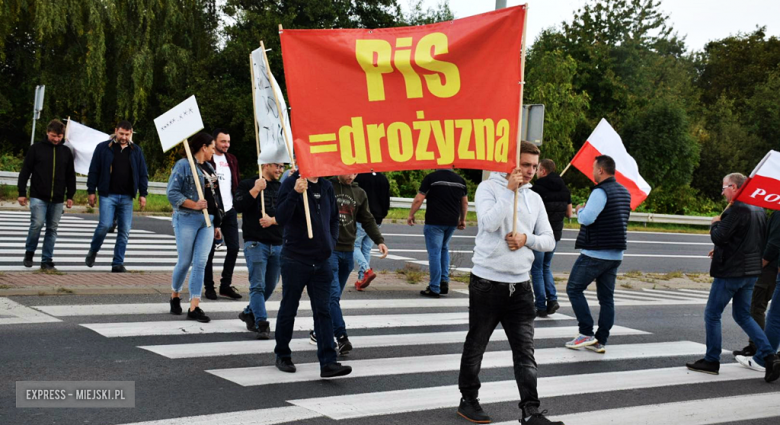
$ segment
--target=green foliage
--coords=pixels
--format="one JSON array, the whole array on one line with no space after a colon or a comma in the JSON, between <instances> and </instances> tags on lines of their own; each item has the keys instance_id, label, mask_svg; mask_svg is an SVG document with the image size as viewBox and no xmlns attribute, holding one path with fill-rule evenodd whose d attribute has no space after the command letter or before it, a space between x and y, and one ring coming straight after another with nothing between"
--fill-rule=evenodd
<instances>
[{"instance_id":1,"label":"green foliage","mask_svg":"<svg viewBox=\"0 0 780 425\"><path fill-rule=\"evenodd\" d=\"M725 201L718 203L704 197L697 190L687 186L669 187L654 189L645 201L637 208L637 212L651 212L669 214L711 216L719 214L725 207Z\"/></svg>"},{"instance_id":2,"label":"green foliage","mask_svg":"<svg viewBox=\"0 0 780 425\"><path fill-rule=\"evenodd\" d=\"M15 155L9 152L4 153L0 154L0 171L6 171L17 172L21 171L22 166L24 161L24 156L20 155Z\"/></svg>"}]
</instances>

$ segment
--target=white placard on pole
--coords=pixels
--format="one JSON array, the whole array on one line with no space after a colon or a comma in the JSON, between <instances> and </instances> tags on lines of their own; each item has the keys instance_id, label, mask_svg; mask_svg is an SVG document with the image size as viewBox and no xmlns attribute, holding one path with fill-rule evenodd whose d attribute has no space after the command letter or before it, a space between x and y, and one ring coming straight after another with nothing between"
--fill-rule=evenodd
<instances>
[{"instance_id":1,"label":"white placard on pole","mask_svg":"<svg viewBox=\"0 0 780 425\"><path fill-rule=\"evenodd\" d=\"M163 151L166 152L186 139L204 128L198 106L194 95L193 95L167 112L154 119L154 121L162 146Z\"/></svg>"},{"instance_id":2,"label":"white placard on pole","mask_svg":"<svg viewBox=\"0 0 780 425\"><path fill-rule=\"evenodd\" d=\"M259 128L260 152L258 164L279 163L290 163L291 161L285 145L285 135L289 141L292 137L286 103L277 82L269 69L265 59L263 46L251 52L254 82L253 80L255 117Z\"/></svg>"}]
</instances>

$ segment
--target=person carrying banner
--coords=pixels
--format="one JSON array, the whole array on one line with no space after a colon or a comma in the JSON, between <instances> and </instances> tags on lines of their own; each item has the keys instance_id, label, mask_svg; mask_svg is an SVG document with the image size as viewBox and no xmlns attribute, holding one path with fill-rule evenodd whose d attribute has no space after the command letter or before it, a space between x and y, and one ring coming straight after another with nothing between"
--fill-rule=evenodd
<instances>
[{"instance_id":1,"label":"person carrying banner","mask_svg":"<svg viewBox=\"0 0 780 425\"><path fill-rule=\"evenodd\" d=\"M578 220L581 226L575 245L575 249L581 249L581 253L572 268L567 285L567 294L578 321L580 335L565 344L566 348L577 349L584 347L597 353L605 353L610 331L615 322L614 294L618 268L622 262L623 254L627 247L627 229L631 206L631 193L615 179L616 163L610 156L602 155L596 157L593 163L593 180L597 183L591 192L586 204L577 206ZM600 308L598 326L598 331L594 334L594 322L586 299L583 293L595 279Z\"/></svg>"},{"instance_id":2,"label":"person carrying banner","mask_svg":"<svg viewBox=\"0 0 780 425\"><path fill-rule=\"evenodd\" d=\"M424 232L430 272L430 282L427 288L419 293L423 296L437 298L448 293L449 287L449 269L450 265L449 242L456 228L461 230L465 229L468 206L467 187L464 179L457 174L451 169L440 169L429 174L424 178L417 194L413 200L407 222L412 227L415 223L415 214L422 205L423 201L428 200L425 215Z\"/></svg>"},{"instance_id":3,"label":"person carrying banner","mask_svg":"<svg viewBox=\"0 0 780 425\"><path fill-rule=\"evenodd\" d=\"M249 304L239 315L239 319L243 321L249 331L257 332L257 339L265 340L270 339L270 330L265 303L271 296L280 278L280 258L283 239L282 229L276 220L276 208L280 183L278 179L285 165L278 163L262 165L263 175L244 180L239 184L235 199L235 208L242 213L242 225L244 244L244 253L249 274ZM262 198L265 203L265 215L262 214Z\"/></svg>"},{"instance_id":4,"label":"person carrying banner","mask_svg":"<svg viewBox=\"0 0 780 425\"><path fill-rule=\"evenodd\" d=\"M694 362L685 363L689 370L717 375L719 371L722 347L721 318L723 312L730 302L732 303L732 314L736 322L756 345L757 350L752 359L757 365L765 368L765 382L771 382L780 378L780 360L764 332L750 315L749 309L754 285L762 270L762 256L766 233L766 215L762 208L734 200L740 188L746 181L746 177L739 173L732 173L723 178L722 193L730 205L721 215L713 218L710 230L711 239L715 247L709 254L712 260L709 274L714 278L704 313L707 351L704 358Z\"/></svg>"},{"instance_id":5,"label":"person carrying banner","mask_svg":"<svg viewBox=\"0 0 780 425\"><path fill-rule=\"evenodd\" d=\"M221 231L227 250L223 265L219 290L219 295L227 298L238 299L243 298L232 285L232 277L239 250L239 237L237 213L234 207L234 195L239 185L240 176L237 158L228 152L232 140L227 129L218 128L213 131L212 136L215 141L215 152L210 162L219 177L219 186L225 213L221 225ZM213 275L213 260L216 246L212 246L206 267L204 280L205 292L205 297L216 301L217 297Z\"/></svg>"},{"instance_id":6,"label":"person carrying banner","mask_svg":"<svg viewBox=\"0 0 780 425\"><path fill-rule=\"evenodd\" d=\"M501 323L512 350L514 373L520 395L521 423L530 425L561 424L560 422L550 422L539 409L540 405L537 389L537 366L534 356L534 327L535 311L530 272L534 257L532 250L547 252L554 250L555 240L541 197L530 189L530 181L537 170L539 151L536 145L522 141L519 167L509 174L494 172L478 186L475 199L478 223L469 288L469 327L462 354L458 384L462 396L457 413L471 422L488 423L492 420L480 406L477 398L481 384L478 376L484 352L497 325ZM517 213L518 218L517 231L513 234L514 218L514 193L519 190Z\"/></svg>"},{"instance_id":7,"label":"person carrying banner","mask_svg":"<svg viewBox=\"0 0 780 425\"><path fill-rule=\"evenodd\" d=\"M563 179L555 172L556 166L553 160L545 159L540 162L536 181L531 190L539 194L543 201L555 237L556 247L562 236L564 218L570 218L572 214L571 194ZM549 252L534 251L535 257L531 271L533 285L536 302L536 317L545 317L550 314L554 314L560 307L557 301L557 293L551 267L551 262L556 249Z\"/></svg>"},{"instance_id":8,"label":"person carrying banner","mask_svg":"<svg viewBox=\"0 0 780 425\"><path fill-rule=\"evenodd\" d=\"M204 199L199 199L193 172L189 162L186 158L177 161L171 173L166 192L173 209L172 225L175 234L178 258L172 277L172 292L170 302L170 314L182 315L180 292L191 265L192 268L189 279L190 307L187 313L187 319L205 323L211 321L199 306L203 286L204 272L210 250L216 237L220 237L220 226L223 214L219 184L215 171L209 163L215 151L214 137L204 132L192 136L187 142L197 165L196 169L204 195ZM214 228L208 227L203 212L206 208Z\"/></svg>"},{"instance_id":9,"label":"person carrying banner","mask_svg":"<svg viewBox=\"0 0 780 425\"><path fill-rule=\"evenodd\" d=\"M356 174L347 174L331 179L336 199L339 217L339 228L337 244L330 258L333 274L330 291L330 312L339 355L346 355L353 349L348 337L340 305L340 299L347 281L354 267L354 261L353 254L357 230L357 224L361 224L372 241L376 243L383 258L388 254L388 248L384 243L384 239L373 216L369 210L367 193L354 182ZM310 341L316 345L318 333L310 332Z\"/></svg>"},{"instance_id":10,"label":"person carrying banner","mask_svg":"<svg viewBox=\"0 0 780 425\"><path fill-rule=\"evenodd\" d=\"M27 191L27 182L30 178L30 194L29 201L31 222L25 247L24 266L28 268L33 267L33 257L37 248L42 228L46 225L40 268L46 271L56 271L53 256L54 247L56 242L58 225L63 212L63 197L65 201L65 205L69 210L73 205L73 198L76 192L76 179L73 156L70 150L62 144L65 127L61 121L55 119L49 122L44 140L31 146L27 153L18 178L18 203L23 207L28 204Z\"/></svg>"},{"instance_id":11,"label":"person carrying banner","mask_svg":"<svg viewBox=\"0 0 780 425\"><path fill-rule=\"evenodd\" d=\"M372 172L358 174L355 180L359 187L367 193L369 209L376 222L377 226L381 228L383 219L387 216L390 206L390 185L388 179L381 173ZM361 291L369 286L376 275L370 267L370 254L373 242L364 229L361 223L357 222L357 234L354 246L354 258L358 265L358 279L355 283L355 287L357 291Z\"/></svg>"},{"instance_id":12,"label":"person carrying banner","mask_svg":"<svg viewBox=\"0 0 780 425\"><path fill-rule=\"evenodd\" d=\"M118 123L112 138L97 145L92 156L87 181L88 201L90 208L96 205L96 191L99 198L99 222L94 232L90 248L84 262L89 268L93 267L98 253L109 231L116 221L117 232L111 270L114 274L127 272L123 264L133 217L133 200L140 192L139 201L141 209L145 209L148 192L148 172L142 148L132 141L133 127L129 121L123 120Z\"/></svg>"},{"instance_id":13,"label":"person carrying banner","mask_svg":"<svg viewBox=\"0 0 780 425\"><path fill-rule=\"evenodd\" d=\"M276 205L276 220L283 229L284 239L281 258L282 298L277 317L275 336L276 367L283 372L294 373L296 369L291 357L290 342L292 338L294 323L302 293L305 287L310 300L314 319L315 332L319 335L333 335L333 327L329 306L331 284L333 280L333 269L329 260L337 244L339 232L339 218L333 186L328 180L321 178L304 178L296 171L281 184ZM338 363L334 340L329 337L317 339L317 354L321 369L320 377L327 378L351 374L352 368ZM307 196L311 217L313 239L308 237L303 193Z\"/></svg>"},{"instance_id":14,"label":"person carrying banner","mask_svg":"<svg viewBox=\"0 0 780 425\"><path fill-rule=\"evenodd\" d=\"M751 316L762 329L765 329L765 316L769 302L772 298L776 288L778 273L778 264L777 259L780 248L780 213L774 211L769 220L767 231L766 244L763 252L762 265L762 271L755 284L752 296L750 310ZM753 341L749 340L748 345L741 350L732 352L735 356L750 357L756 354L756 347Z\"/></svg>"}]
</instances>

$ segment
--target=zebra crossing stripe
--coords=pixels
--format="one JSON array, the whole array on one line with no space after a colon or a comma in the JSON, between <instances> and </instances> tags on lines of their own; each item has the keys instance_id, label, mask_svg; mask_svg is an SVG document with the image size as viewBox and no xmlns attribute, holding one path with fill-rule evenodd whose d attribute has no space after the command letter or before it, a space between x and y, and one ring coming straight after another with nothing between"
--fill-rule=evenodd
<instances>
[{"instance_id":1,"label":"zebra crossing stripe","mask_svg":"<svg viewBox=\"0 0 780 425\"><path fill-rule=\"evenodd\" d=\"M0 325L38 323L61 322L61 320L42 313L4 297L0 297Z\"/></svg>"},{"instance_id":2,"label":"zebra crossing stripe","mask_svg":"<svg viewBox=\"0 0 780 425\"><path fill-rule=\"evenodd\" d=\"M224 425L270 425L283 423L300 421L320 417L321 415L306 409L295 406L251 410L214 414L157 420L144 422L140 422L124 425L211 425L215 424Z\"/></svg>"},{"instance_id":3,"label":"zebra crossing stripe","mask_svg":"<svg viewBox=\"0 0 780 425\"><path fill-rule=\"evenodd\" d=\"M691 293L680 293L675 291L657 290L653 289L643 288L642 290L647 292L654 293L670 295L673 295L678 297L685 296L700 298L704 298L705 299L709 297L709 294Z\"/></svg>"},{"instance_id":4,"label":"zebra crossing stripe","mask_svg":"<svg viewBox=\"0 0 780 425\"><path fill-rule=\"evenodd\" d=\"M709 296L710 291L706 290L701 290L685 289L681 289L678 291L691 293Z\"/></svg>"},{"instance_id":5,"label":"zebra crossing stripe","mask_svg":"<svg viewBox=\"0 0 780 425\"><path fill-rule=\"evenodd\" d=\"M568 425L623 425L627 424L636 425L654 425L659 423L659 418L663 418L662 422L673 424L698 425L707 425L734 422L742 423L746 421L780 416L780 392L716 398L640 406L588 412L552 417L551 420L562 421ZM496 425L516 425L518 420L497 423Z\"/></svg>"},{"instance_id":6,"label":"zebra crossing stripe","mask_svg":"<svg viewBox=\"0 0 780 425\"><path fill-rule=\"evenodd\" d=\"M617 391L719 382L727 382L750 379L759 380L757 373L737 364L721 365L720 374L716 376L688 371L685 367L681 367L586 374L549 377L538 379L539 398L545 398ZM444 386L337 396L292 400L288 402L336 420L359 418L382 415L388 415L445 408L457 408L461 395L457 385ZM516 381L503 381L483 383L479 395L482 404L516 401L518 398Z\"/></svg>"},{"instance_id":7,"label":"zebra crossing stripe","mask_svg":"<svg viewBox=\"0 0 780 425\"><path fill-rule=\"evenodd\" d=\"M643 344L609 345L606 355L596 354L587 350L573 350L565 348L536 349L535 354L537 365L583 362L611 361L662 357L673 357L697 355L706 351L706 345L687 341ZM342 363L353 367L352 373L341 379L452 371L460 370L461 353L453 354L388 358L349 361L343 360ZM245 387L321 380L319 363L296 364L297 370L294 374L279 371L275 366L268 366L205 370L209 373ZM486 351L481 364L481 369L508 368L513 366L512 351Z\"/></svg>"},{"instance_id":8,"label":"zebra crossing stripe","mask_svg":"<svg viewBox=\"0 0 780 425\"><path fill-rule=\"evenodd\" d=\"M274 352L275 341L271 340L267 341L250 340L248 341L235 341L141 346L137 347L171 359L197 358L221 356L266 354ZM369 348L453 344L462 344L465 340L467 331L442 332L357 336L349 337L354 347L361 348ZM573 338L578 334L578 326L567 327L544 327L535 329L534 340ZM309 337L293 339L289 345L293 353L307 351L316 351L317 347L309 343ZM648 332L615 325L610 332L611 337L635 335L649 335ZM505 332L495 331L490 338L490 342L507 341Z\"/></svg>"},{"instance_id":9,"label":"zebra crossing stripe","mask_svg":"<svg viewBox=\"0 0 780 425\"><path fill-rule=\"evenodd\" d=\"M169 335L182 335L247 332L244 322L236 319L228 320L214 320L205 324L178 318L168 321L128 322L83 324L81 325L106 337L127 337ZM385 315L351 316L344 317L347 329L371 329L405 327L459 325L468 324L468 313L464 312L460 313L436 313ZM309 318L300 317L295 321L294 331L307 331L313 329L313 321ZM549 321L574 320L571 316L556 314L540 320ZM275 328L275 319L269 319L271 328Z\"/></svg>"}]
</instances>

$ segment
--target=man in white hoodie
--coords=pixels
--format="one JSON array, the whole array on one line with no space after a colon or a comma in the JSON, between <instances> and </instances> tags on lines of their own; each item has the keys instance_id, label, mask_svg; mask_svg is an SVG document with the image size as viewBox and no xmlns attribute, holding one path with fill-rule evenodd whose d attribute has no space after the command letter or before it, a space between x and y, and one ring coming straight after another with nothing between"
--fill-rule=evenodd
<instances>
[{"instance_id":1,"label":"man in white hoodie","mask_svg":"<svg viewBox=\"0 0 780 425\"><path fill-rule=\"evenodd\" d=\"M478 222L478 229L469 288L469 329L462 354L458 387L463 395L457 413L473 423L490 423L490 418L482 409L477 399L480 383L478 376L483 356L491 335L500 322L512 349L515 377L520 393L521 425L563 425L563 422L550 422L539 409L540 403L537 390L537 367L534 356L534 329L535 309L530 274L535 251L550 252L555 248L554 235L541 197L530 189L530 182L537 170L539 161L539 149L531 143L522 142L520 165L510 175L495 172L478 186L475 199ZM513 233L514 195L519 188L519 197L517 205L517 231Z\"/></svg>"}]
</instances>

